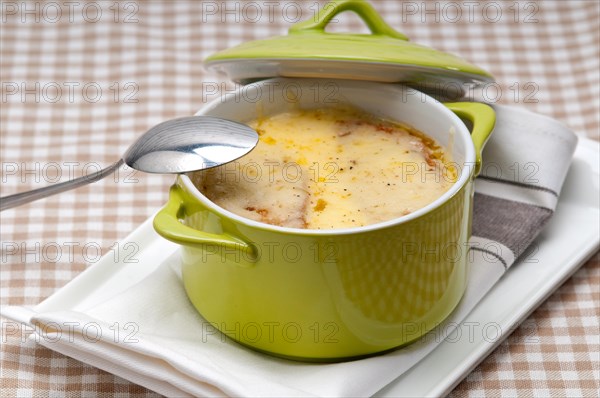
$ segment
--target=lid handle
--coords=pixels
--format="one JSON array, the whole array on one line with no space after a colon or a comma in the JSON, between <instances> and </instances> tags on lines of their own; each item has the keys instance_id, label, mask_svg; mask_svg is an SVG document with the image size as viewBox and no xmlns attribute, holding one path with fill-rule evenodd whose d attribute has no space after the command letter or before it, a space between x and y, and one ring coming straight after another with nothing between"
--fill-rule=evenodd
<instances>
[{"instance_id":1,"label":"lid handle","mask_svg":"<svg viewBox=\"0 0 600 398\"><path fill-rule=\"evenodd\" d=\"M345 11L353 11L364 21L374 35L381 35L403 40L410 40L407 36L397 31L387 24L372 6L366 0L342 0L338 1L333 1L324 5L322 9L311 19L294 24L289 30L290 34L314 31L323 33L327 24L337 15Z\"/></svg>"}]
</instances>

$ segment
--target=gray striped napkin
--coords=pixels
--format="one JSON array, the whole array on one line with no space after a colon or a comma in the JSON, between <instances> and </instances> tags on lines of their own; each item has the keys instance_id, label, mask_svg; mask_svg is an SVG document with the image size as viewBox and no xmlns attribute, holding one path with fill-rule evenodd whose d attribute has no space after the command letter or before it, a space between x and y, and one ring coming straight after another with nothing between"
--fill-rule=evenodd
<instances>
[{"instance_id":1,"label":"gray striped napkin","mask_svg":"<svg viewBox=\"0 0 600 398\"><path fill-rule=\"evenodd\" d=\"M223 394L233 396L370 396L404 373L436 348L443 339L421 339L407 347L367 359L334 364L312 364L289 361L264 355L245 348L217 334L201 334L205 322L190 305L181 287L178 253L175 253L152 274L123 293L84 312L65 311L48 313L33 312L23 308L6 308L3 315L43 325L62 324L73 325L72 332L62 338L49 338L48 330L38 330L47 337L36 340L50 348L123 377L168 396L214 396ZM476 182L470 279L465 296L451 316L432 333L438 336L448 335L468 314L531 243L552 215L577 142L576 138L567 128L548 118L515 108L497 106L497 127L483 154L484 162L483 172ZM114 323L137 325L136 344L117 344L112 340ZM93 343L86 341L86 324L101 329ZM157 295L155 291L169 291L169 295Z\"/></svg>"},{"instance_id":2,"label":"gray striped napkin","mask_svg":"<svg viewBox=\"0 0 600 398\"><path fill-rule=\"evenodd\" d=\"M482 155L484 164L475 186L475 192L473 224L473 236L493 241L505 248L499 256L504 268L508 268L528 248L555 210L561 188L567 173L577 142L577 137L569 129L550 118L517 108L496 105L497 122L494 132ZM472 250L483 250L478 245L473 245Z\"/></svg>"}]
</instances>

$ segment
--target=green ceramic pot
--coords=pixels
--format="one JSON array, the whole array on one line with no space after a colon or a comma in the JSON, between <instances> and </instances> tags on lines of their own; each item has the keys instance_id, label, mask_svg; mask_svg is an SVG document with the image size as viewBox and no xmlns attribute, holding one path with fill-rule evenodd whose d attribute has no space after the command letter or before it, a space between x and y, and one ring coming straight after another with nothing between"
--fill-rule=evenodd
<instances>
[{"instance_id":1,"label":"green ceramic pot","mask_svg":"<svg viewBox=\"0 0 600 398\"><path fill-rule=\"evenodd\" d=\"M192 182L193 175L180 175L171 190L169 202L154 219L155 230L165 238L182 245L183 281L189 299L206 320L231 338L243 344L275 355L304 360L321 361L348 359L377 353L407 344L425 334L448 316L459 302L466 286L468 268L467 242L470 235L474 178L480 167L482 148L493 128L495 118L491 107L476 103L443 104L415 90L396 85L339 80L273 79L249 85L207 106L199 114L223 117L242 122L292 109L333 106L339 103L349 104L381 117L406 123L432 136L451 152L459 171L458 180L447 193L426 207L400 218L360 228L325 230L302 230L269 225L240 217L214 204L198 191ZM473 123L472 134L457 115ZM290 100L290 90L294 90L294 100Z\"/></svg>"}]
</instances>

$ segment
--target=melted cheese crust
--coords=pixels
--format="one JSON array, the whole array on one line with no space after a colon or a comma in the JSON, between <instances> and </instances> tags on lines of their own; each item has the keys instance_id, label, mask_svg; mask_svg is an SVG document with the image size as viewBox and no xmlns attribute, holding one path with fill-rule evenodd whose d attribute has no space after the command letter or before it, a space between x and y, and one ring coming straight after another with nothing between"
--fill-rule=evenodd
<instances>
[{"instance_id":1,"label":"melted cheese crust","mask_svg":"<svg viewBox=\"0 0 600 398\"><path fill-rule=\"evenodd\" d=\"M328 108L315 110L300 110L259 119L250 124L260 135L259 143L253 151L239 160L220 167L196 173L192 177L196 186L214 203L240 216L270 224L295 228L324 229L358 227L389 220L408 214L427 205L445 193L456 180L457 174L444 150L432 139L420 132L397 123L377 119L358 110L343 108Z\"/></svg>"}]
</instances>

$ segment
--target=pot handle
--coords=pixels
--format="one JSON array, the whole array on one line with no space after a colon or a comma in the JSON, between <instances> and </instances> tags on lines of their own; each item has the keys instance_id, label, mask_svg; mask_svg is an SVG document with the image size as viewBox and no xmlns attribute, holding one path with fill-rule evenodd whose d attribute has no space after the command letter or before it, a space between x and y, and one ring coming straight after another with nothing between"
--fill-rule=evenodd
<instances>
[{"instance_id":1,"label":"pot handle","mask_svg":"<svg viewBox=\"0 0 600 398\"><path fill-rule=\"evenodd\" d=\"M210 245L222 247L231 250L238 250L247 254L250 258L254 258L254 248L249 244L227 233L215 234L197 230L183 224L180 220L185 213L185 206L181 188L176 184L171 187L168 201L164 208L157 213L153 221L153 226L157 233L166 239L178 244L194 247L201 245Z\"/></svg>"},{"instance_id":2,"label":"pot handle","mask_svg":"<svg viewBox=\"0 0 600 398\"><path fill-rule=\"evenodd\" d=\"M471 137L475 147L476 157L475 171L474 176L478 176L481 170L482 164L482 158L481 153L495 126L496 117L493 108L485 104L473 102L456 102L454 103L445 103L444 105L458 116L471 122L473 125Z\"/></svg>"},{"instance_id":3,"label":"pot handle","mask_svg":"<svg viewBox=\"0 0 600 398\"><path fill-rule=\"evenodd\" d=\"M372 35L381 35L403 40L410 40L407 36L397 31L387 24L370 3L364 0L341 0L330 2L324 5L313 18L294 24L289 30L289 34L304 33L317 33L324 34L326 25L337 15L345 11L353 11L364 21L371 31Z\"/></svg>"}]
</instances>

